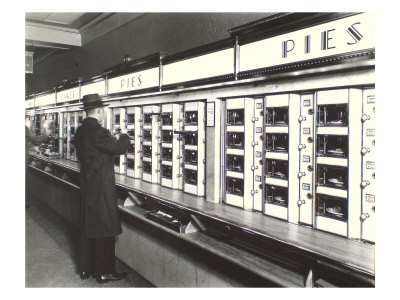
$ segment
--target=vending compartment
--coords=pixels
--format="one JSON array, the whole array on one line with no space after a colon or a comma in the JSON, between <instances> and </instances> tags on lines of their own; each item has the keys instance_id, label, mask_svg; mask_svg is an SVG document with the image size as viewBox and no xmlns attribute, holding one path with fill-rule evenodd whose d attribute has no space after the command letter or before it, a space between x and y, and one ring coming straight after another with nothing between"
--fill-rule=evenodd
<instances>
[{"instance_id":1,"label":"vending compartment","mask_svg":"<svg viewBox=\"0 0 400 300\"><path fill-rule=\"evenodd\" d=\"M269 126L288 126L288 107L273 107L271 108L267 108L266 111L266 125Z\"/></svg>"},{"instance_id":2,"label":"vending compartment","mask_svg":"<svg viewBox=\"0 0 400 300\"><path fill-rule=\"evenodd\" d=\"M143 157L146 157L151 158L152 156L152 147L147 145L143 145L142 148L142 153Z\"/></svg>"},{"instance_id":3,"label":"vending compartment","mask_svg":"<svg viewBox=\"0 0 400 300\"><path fill-rule=\"evenodd\" d=\"M161 151L161 160L164 161L172 161L172 148L165 148L163 147Z\"/></svg>"},{"instance_id":4,"label":"vending compartment","mask_svg":"<svg viewBox=\"0 0 400 300\"><path fill-rule=\"evenodd\" d=\"M135 155L135 146L134 144L130 144L128 147L127 154L130 155L128 154L132 155Z\"/></svg>"},{"instance_id":5,"label":"vending compartment","mask_svg":"<svg viewBox=\"0 0 400 300\"><path fill-rule=\"evenodd\" d=\"M321 156L340 157L347 157L348 155L348 136L328 135L318 135L317 138L317 155Z\"/></svg>"},{"instance_id":6,"label":"vending compartment","mask_svg":"<svg viewBox=\"0 0 400 300\"><path fill-rule=\"evenodd\" d=\"M164 178L168 179L172 179L172 166L166 165L162 165L161 168L161 177Z\"/></svg>"},{"instance_id":7,"label":"vending compartment","mask_svg":"<svg viewBox=\"0 0 400 300\"><path fill-rule=\"evenodd\" d=\"M317 175L318 185L328 187L343 189L347 189L348 185L348 168L346 167L340 167L324 165L318 165L317 171Z\"/></svg>"},{"instance_id":8,"label":"vending compartment","mask_svg":"<svg viewBox=\"0 0 400 300\"><path fill-rule=\"evenodd\" d=\"M135 122L135 114L133 113L128 113L127 116L127 124L134 124Z\"/></svg>"},{"instance_id":9,"label":"vending compartment","mask_svg":"<svg viewBox=\"0 0 400 300\"><path fill-rule=\"evenodd\" d=\"M195 170L188 169L184 169L184 181L186 184L197 185L197 171Z\"/></svg>"},{"instance_id":10,"label":"vending compartment","mask_svg":"<svg viewBox=\"0 0 400 300\"><path fill-rule=\"evenodd\" d=\"M288 162L283 160L270 159L266 159L265 177L269 177L283 179L288 179Z\"/></svg>"},{"instance_id":11,"label":"vending compartment","mask_svg":"<svg viewBox=\"0 0 400 300\"><path fill-rule=\"evenodd\" d=\"M113 117L113 124L119 125L120 123L120 113L118 112L114 112Z\"/></svg>"},{"instance_id":12,"label":"vending compartment","mask_svg":"<svg viewBox=\"0 0 400 300\"><path fill-rule=\"evenodd\" d=\"M288 207L288 188L277 186L266 184L265 185L265 202L269 204L272 204L281 206Z\"/></svg>"},{"instance_id":13,"label":"vending compartment","mask_svg":"<svg viewBox=\"0 0 400 300\"><path fill-rule=\"evenodd\" d=\"M151 130L145 129L143 129L143 140L146 141L150 141L151 143L152 139L152 134Z\"/></svg>"},{"instance_id":14,"label":"vending compartment","mask_svg":"<svg viewBox=\"0 0 400 300\"><path fill-rule=\"evenodd\" d=\"M233 155L227 154L226 159L226 167L228 171L230 171L242 173L244 172L244 157L239 155Z\"/></svg>"},{"instance_id":15,"label":"vending compartment","mask_svg":"<svg viewBox=\"0 0 400 300\"><path fill-rule=\"evenodd\" d=\"M130 169L134 169L134 159L127 158L127 168Z\"/></svg>"},{"instance_id":16,"label":"vending compartment","mask_svg":"<svg viewBox=\"0 0 400 300\"><path fill-rule=\"evenodd\" d=\"M142 169L144 173L151 174L152 170L152 164L151 162L143 161L142 164Z\"/></svg>"},{"instance_id":17,"label":"vending compartment","mask_svg":"<svg viewBox=\"0 0 400 300\"><path fill-rule=\"evenodd\" d=\"M244 133L242 132L227 132L227 144L228 148L243 149L244 149Z\"/></svg>"},{"instance_id":18,"label":"vending compartment","mask_svg":"<svg viewBox=\"0 0 400 300\"><path fill-rule=\"evenodd\" d=\"M278 152L288 152L288 134L266 134L266 149L267 151Z\"/></svg>"},{"instance_id":19,"label":"vending compartment","mask_svg":"<svg viewBox=\"0 0 400 300\"><path fill-rule=\"evenodd\" d=\"M172 143L173 139L173 134L171 130L162 130L161 133L161 142L170 143Z\"/></svg>"},{"instance_id":20,"label":"vending compartment","mask_svg":"<svg viewBox=\"0 0 400 300\"><path fill-rule=\"evenodd\" d=\"M327 217L343 221L348 221L348 201L346 198L342 198L324 195L319 193L317 196L317 215L320 216Z\"/></svg>"},{"instance_id":21,"label":"vending compartment","mask_svg":"<svg viewBox=\"0 0 400 300\"><path fill-rule=\"evenodd\" d=\"M329 105L318 105L318 112L317 125L320 126L347 126L348 124L348 105L346 104L331 104Z\"/></svg>"},{"instance_id":22,"label":"vending compartment","mask_svg":"<svg viewBox=\"0 0 400 300\"><path fill-rule=\"evenodd\" d=\"M187 125L197 125L198 123L198 112L196 111L185 111L184 116L184 124Z\"/></svg>"},{"instance_id":23,"label":"vending compartment","mask_svg":"<svg viewBox=\"0 0 400 300\"><path fill-rule=\"evenodd\" d=\"M226 179L226 193L238 196L243 197L244 193L244 180L239 178L235 178L227 176Z\"/></svg>"},{"instance_id":24,"label":"vending compartment","mask_svg":"<svg viewBox=\"0 0 400 300\"><path fill-rule=\"evenodd\" d=\"M244 125L244 109L229 109L231 110L227 110L227 125Z\"/></svg>"},{"instance_id":25,"label":"vending compartment","mask_svg":"<svg viewBox=\"0 0 400 300\"><path fill-rule=\"evenodd\" d=\"M185 150L184 153L184 163L187 164L193 165L197 165L198 160L197 157L197 151L193 150Z\"/></svg>"},{"instance_id":26,"label":"vending compartment","mask_svg":"<svg viewBox=\"0 0 400 300\"><path fill-rule=\"evenodd\" d=\"M142 123L147 124L151 125L152 121L152 114L144 114L144 122Z\"/></svg>"},{"instance_id":27,"label":"vending compartment","mask_svg":"<svg viewBox=\"0 0 400 300\"><path fill-rule=\"evenodd\" d=\"M184 136L185 145L193 145L197 146L198 144L198 136L197 132L185 132L185 138Z\"/></svg>"},{"instance_id":28,"label":"vending compartment","mask_svg":"<svg viewBox=\"0 0 400 300\"><path fill-rule=\"evenodd\" d=\"M130 138L130 139L134 139L135 134L135 130L133 129L129 129L131 130L127 130L127 133Z\"/></svg>"},{"instance_id":29,"label":"vending compartment","mask_svg":"<svg viewBox=\"0 0 400 300\"><path fill-rule=\"evenodd\" d=\"M161 125L167 125L165 126L172 125L173 125L173 121L172 117L173 119L172 113L162 113L161 116Z\"/></svg>"}]
</instances>

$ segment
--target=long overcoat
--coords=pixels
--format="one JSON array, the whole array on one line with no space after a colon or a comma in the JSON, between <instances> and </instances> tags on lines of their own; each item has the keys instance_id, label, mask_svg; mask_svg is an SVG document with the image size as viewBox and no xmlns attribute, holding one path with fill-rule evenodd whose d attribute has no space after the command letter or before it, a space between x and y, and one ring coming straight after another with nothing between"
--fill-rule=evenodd
<instances>
[{"instance_id":1,"label":"long overcoat","mask_svg":"<svg viewBox=\"0 0 400 300\"><path fill-rule=\"evenodd\" d=\"M85 231L88 238L97 238L115 236L122 232L118 211L115 183L114 162L114 156L126 153L129 145L129 136L125 134L121 134L118 140L111 135L110 131L102 127L96 119L90 117L85 119L80 127L76 131L74 142L80 165L81 172L80 177L82 197L82 208L81 229Z\"/></svg>"}]
</instances>

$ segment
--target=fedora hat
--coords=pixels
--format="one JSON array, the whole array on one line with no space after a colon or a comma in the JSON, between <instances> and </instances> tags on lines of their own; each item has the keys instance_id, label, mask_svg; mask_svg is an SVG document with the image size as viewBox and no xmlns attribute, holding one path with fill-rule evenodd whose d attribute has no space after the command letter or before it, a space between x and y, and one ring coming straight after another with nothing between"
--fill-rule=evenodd
<instances>
[{"instance_id":1,"label":"fedora hat","mask_svg":"<svg viewBox=\"0 0 400 300\"><path fill-rule=\"evenodd\" d=\"M96 93L94 94L88 94L84 96L83 95L82 102L84 106L80 108L84 108L85 110L95 108L108 106L110 104L105 104L100 100L103 99L99 96L100 95Z\"/></svg>"}]
</instances>

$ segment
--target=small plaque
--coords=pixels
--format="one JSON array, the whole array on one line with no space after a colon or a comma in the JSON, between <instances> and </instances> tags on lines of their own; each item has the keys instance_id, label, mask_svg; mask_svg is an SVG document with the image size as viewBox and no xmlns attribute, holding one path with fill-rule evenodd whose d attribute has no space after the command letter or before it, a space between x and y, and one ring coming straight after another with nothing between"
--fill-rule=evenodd
<instances>
[{"instance_id":1,"label":"small plaque","mask_svg":"<svg viewBox=\"0 0 400 300\"><path fill-rule=\"evenodd\" d=\"M309 163L310 161L310 156L306 155L303 155L302 160L304 162L305 162Z\"/></svg>"},{"instance_id":2,"label":"small plaque","mask_svg":"<svg viewBox=\"0 0 400 300\"><path fill-rule=\"evenodd\" d=\"M255 178L256 183L257 182L261 182L261 176L256 175Z\"/></svg>"},{"instance_id":3,"label":"small plaque","mask_svg":"<svg viewBox=\"0 0 400 300\"><path fill-rule=\"evenodd\" d=\"M367 129L366 132L367 136L375 136L375 129Z\"/></svg>"},{"instance_id":4,"label":"small plaque","mask_svg":"<svg viewBox=\"0 0 400 300\"><path fill-rule=\"evenodd\" d=\"M262 103L256 103L256 109L262 109Z\"/></svg>"},{"instance_id":5,"label":"small plaque","mask_svg":"<svg viewBox=\"0 0 400 300\"><path fill-rule=\"evenodd\" d=\"M308 107L311 106L311 101L308 99L307 99L303 101L303 105L304 107Z\"/></svg>"},{"instance_id":6,"label":"small plaque","mask_svg":"<svg viewBox=\"0 0 400 300\"><path fill-rule=\"evenodd\" d=\"M367 103L375 103L375 96L368 96L367 99Z\"/></svg>"},{"instance_id":7,"label":"small plaque","mask_svg":"<svg viewBox=\"0 0 400 300\"><path fill-rule=\"evenodd\" d=\"M310 128L303 128L303 134L309 135L310 133Z\"/></svg>"},{"instance_id":8,"label":"small plaque","mask_svg":"<svg viewBox=\"0 0 400 300\"><path fill-rule=\"evenodd\" d=\"M366 164L366 168L369 169L374 170L375 168L375 162L373 161L367 161Z\"/></svg>"},{"instance_id":9,"label":"small plaque","mask_svg":"<svg viewBox=\"0 0 400 300\"><path fill-rule=\"evenodd\" d=\"M302 185L302 190L306 190L309 191L310 189L310 184L304 183Z\"/></svg>"},{"instance_id":10,"label":"small plaque","mask_svg":"<svg viewBox=\"0 0 400 300\"><path fill-rule=\"evenodd\" d=\"M262 156L262 152L258 151L257 150L255 155L257 158L261 158Z\"/></svg>"},{"instance_id":11,"label":"small plaque","mask_svg":"<svg viewBox=\"0 0 400 300\"><path fill-rule=\"evenodd\" d=\"M206 119L207 123L207 127L214 127L215 125L215 102L208 102L207 105L207 117Z\"/></svg>"},{"instance_id":12,"label":"small plaque","mask_svg":"<svg viewBox=\"0 0 400 300\"><path fill-rule=\"evenodd\" d=\"M256 127L256 133L262 133L262 127Z\"/></svg>"},{"instance_id":13,"label":"small plaque","mask_svg":"<svg viewBox=\"0 0 400 300\"><path fill-rule=\"evenodd\" d=\"M366 202L373 203L375 203L375 196L371 194L366 194Z\"/></svg>"}]
</instances>

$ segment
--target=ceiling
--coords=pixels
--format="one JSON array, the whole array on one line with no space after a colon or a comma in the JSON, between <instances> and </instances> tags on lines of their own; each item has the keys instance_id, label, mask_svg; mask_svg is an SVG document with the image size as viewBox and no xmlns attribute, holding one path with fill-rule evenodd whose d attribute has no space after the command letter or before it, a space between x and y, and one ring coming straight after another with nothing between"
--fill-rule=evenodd
<instances>
[{"instance_id":1,"label":"ceiling","mask_svg":"<svg viewBox=\"0 0 400 300\"><path fill-rule=\"evenodd\" d=\"M25 15L25 50L33 53L33 64L38 62L55 53L69 51L74 48L83 46L85 42L82 38L82 33L111 16L113 13L85 13L73 12L69 13L51 12L36 12L32 13L28 12Z\"/></svg>"}]
</instances>

